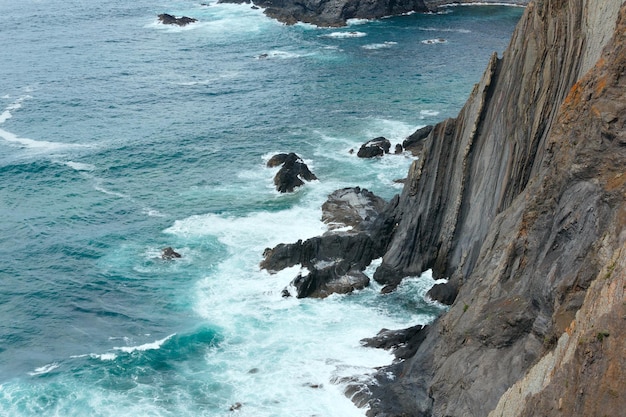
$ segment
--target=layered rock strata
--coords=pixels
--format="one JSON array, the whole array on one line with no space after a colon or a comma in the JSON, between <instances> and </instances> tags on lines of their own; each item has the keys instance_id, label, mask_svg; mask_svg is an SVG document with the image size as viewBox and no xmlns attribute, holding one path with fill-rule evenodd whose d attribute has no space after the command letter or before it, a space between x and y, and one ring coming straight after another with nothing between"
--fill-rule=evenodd
<instances>
[{"instance_id":1,"label":"layered rock strata","mask_svg":"<svg viewBox=\"0 0 626 417\"><path fill-rule=\"evenodd\" d=\"M432 416L618 415L626 404L619 387L625 387L626 353L621 342L626 334L625 263L626 245L626 6L620 0L540 0L528 6L502 59L494 55L459 116L434 126L423 143L423 157L413 164L403 191L389 221L397 225L375 279L384 284L397 285L402 278L432 268L435 278L447 277L456 297L449 311L429 327L420 331L420 342L413 356L379 371L371 385L349 389L356 403L369 406L368 416Z\"/></svg>"}]
</instances>

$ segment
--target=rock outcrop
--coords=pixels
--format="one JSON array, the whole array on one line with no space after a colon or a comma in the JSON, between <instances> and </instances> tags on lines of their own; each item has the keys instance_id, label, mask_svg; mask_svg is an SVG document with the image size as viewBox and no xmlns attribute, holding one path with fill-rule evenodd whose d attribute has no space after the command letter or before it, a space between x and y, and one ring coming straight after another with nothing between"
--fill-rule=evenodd
<instances>
[{"instance_id":1,"label":"rock outcrop","mask_svg":"<svg viewBox=\"0 0 626 417\"><path fill-rule=\"evenodd\" d=\"M414 355L376 372L374 383L348 390L357 404L369 404L368 416L436 416L619 415L626 406L621 390L626 384L626 352L624 347L626 307L626 93L626 5L620 0L540 0L528 6L502 59L493 55L486 71L458 116L436 125L423 141L422 157L413 163L402 194L387 222L397 224L375 279L384 284L397 285L404 276L417 275L431 267L436 278L446 277L457 294L449 311L426 329Z\"/></svg>"},{"instance_id":2,"label":"rock outcrop","mask_svg":"<svg viewBox=\"0 0 626 417\"><path fill-rule=\"evenodd\" d=\"M285 193L292 192L298 187L305 185L303 180L310 181L317 180L317 177L312 173L308 167L300 157L294 153L286 154L282 153L273 156L267 163L267 167L274 167L282 165L281 169L276 174L274 178L274 183L278 192Z\"/></svg>"},{"instance_id":3,"label":"rock outcrop","mask_svg":"<svg viewBox=\"0 0 626 417\"><path fill-rule=\"evenodd\" d=\"M259 266L271 273L299 264L309 272L305 274L299 274L283 292L284 296L291 295L290 287L298 298L310 297L323 298L334 293L347 293L364 288L369 284L370 280L362 271L375 259L380 257L384 253L393 227L387 214L396 206L392 202L387 206L383 200L367 190L356 187L338 190L331 194L323 207L323 220L329 224L329 231L323 235L287 244L280 244L273 248L267 248L263 254L264 258Z\"/></svg>"},{"instance_id":4,"label":"rock outcrop","mask_svg":"<svg viewBox=\"0 0 626 417\"><path fill-rule=\"evenodd\" d=\"M384 137L379 137L372 139L362 145L357 152L357 156L361 158L370 158L382 156L390 152L391 144L389 140Z\"/></svg>"},{"instance_id":5,"label":"rock outcrop","mask_svg":"<svg viewBox=\"0 0 626 417\"><path fill-rule=\"evenodd\" d=\"M345 26L348 19L370 19L413 12L426 12L430 11L425 5L423 0L379 0L371 1L349 0L255 0L254 4L264 9L265 14L287 24L294 24L298 22L310 23L322 27L328 27ZM250 0L220 0L220 2L237 3L250 3Z\"/></svg>"},{"instance_id":6,"label":"rock outcrop","mask_svg":"<svg viewBox=\"0 0 626 417\"><path fill-rule=\"evenodd\" d=\"M366 1L354 0L225 0L219 0L220 3L254 3L255 7L263 8L266 15L287 24L294 24L298 22L310 23L322 27L333 27L346 26L348 19L373 19L416 12L422 13L436 11L438 7L453 4L489 3L498 4L523 5L528 4L529 0L372 0Z\"/></svg>"},{"instance_id":7,"label":"rock outcrop","mask_svg":"<svg viewBox=\"0 0 626 417\"><path fill-rule=\"evenodd\" d=\"M163 24L182 26L185 26L189 24L197 21L197 19L188 17L186 16L178 17L168 14L159 14L158 17L159 21Z\"/></svg>"}]
</instances>

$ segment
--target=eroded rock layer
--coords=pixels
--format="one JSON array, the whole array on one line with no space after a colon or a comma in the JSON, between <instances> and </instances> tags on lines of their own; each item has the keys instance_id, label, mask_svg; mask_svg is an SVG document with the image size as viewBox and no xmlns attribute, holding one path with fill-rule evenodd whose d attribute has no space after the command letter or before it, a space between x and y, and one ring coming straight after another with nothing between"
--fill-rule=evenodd
<instances>
[{"instance_id":1,"label":"eroded rock layer","mask_svg":"<svg viewBox=\"0 0 626 417\"><path fill-rule=\"evenodd\" d=\"M449 277L458 294L449 311L427 329L415 355L378 372L367 389L354 389L357 404L369 403L369 416L458 416L575 415L616 415L611 410L623 410L626 403L618 388L625 386L626 360L623 344L626 314L624 294L626 238L626 9L621 0L542 0L529 4L502 59L493 56L485 73L457 118L436 125L423 143L423 157L414 163L393 216L397 227L375 280L395 286L402 278L432 268L436 277Z\"/></svg>"}]
</instances>

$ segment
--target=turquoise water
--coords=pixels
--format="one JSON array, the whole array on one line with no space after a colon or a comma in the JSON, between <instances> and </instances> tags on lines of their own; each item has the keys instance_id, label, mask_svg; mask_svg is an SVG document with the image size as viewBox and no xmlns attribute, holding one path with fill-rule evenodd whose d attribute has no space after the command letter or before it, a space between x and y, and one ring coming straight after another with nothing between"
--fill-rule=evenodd
<instances>
[{"instance_id":1,"label":"turquoise water","mask_svg":"<svg viewBox=\"0 0 626 417\"><path fill-rule=\"evenodd\" d=\"M408 279L395 294L382 296L375 285L354 295L317 300L282 299L281 291L300 270L295 267L272 276L257 268L264 248L324 233L320 207L330 191L359 184L388 199L401 190L393 180L404 177L412 158L406 154L365 161L348 152L374 136L387 136L395 145L418 127L456 115L493 51L502 52L523 9L502 7L456 7L442 13L353 22L347 28L321 29L306 25L284 26L245 5L202 5L191 1L0 1L0 265L0 416L231 416L230 406L241 402L240 416L362 416L365 411L355 408L333 381L345 376L362 376L393 360L389 353L361 347L358 340L376 334L381 327L398 328L431 321L442 309L422 298L433 281L428 275ZM276 152L297 152L320 179L287 196L273 190L273 169L265 168L265 161ZM199 22L182 29L157 24L156 15L164 12L198 18ZM184 256L170 263L158 256L165 245L173 247Z\"/></svg>"}]
</instances>

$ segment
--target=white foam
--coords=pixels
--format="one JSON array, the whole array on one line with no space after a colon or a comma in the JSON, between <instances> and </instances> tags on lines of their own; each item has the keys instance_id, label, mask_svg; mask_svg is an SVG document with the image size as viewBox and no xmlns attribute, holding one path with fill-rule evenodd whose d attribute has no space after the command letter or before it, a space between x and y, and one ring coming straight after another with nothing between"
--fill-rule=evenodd
<instances>
[{"instance_id":1,"label":"white foam","mask_svg":"<svg viewBox=\"0 0 626 417\"><path fill-rule=\"evenodd\" d=\"M137 346L112 347L114 350L118 350L126 353L130 353L138 351L143 351L159 349L164 343L176 334L171 334L163 339Z\"/></svg>"},{"instance_id":2,"label":"white foam","mask_svg":"<svg viewBox=\"0 0 626 417\"><path fill-rule=\"evenodd\" d=\"M432 45L433 44L444 44L448 42L446 39L440 38L432 38L434 39L429 39L421 41L422 44Z\"/></svg>"},{"instance_id":3,"label":"white foam","mask_svg":"<svg viewBox=\"0 0 626 417\"><path fill-rule=\"evenodd\" d=\"M499 6L516 7L525 8L526 6L522 4L518 4L502 2L490 2L484 1L486 2L481 2L459 3L454 3L444 4L439 6L440 8L463 7L486 6Z\"/></svg>"},{"instance_id":4,"label":"white foam","mask_svg":"<svg viewBox=\"0 0 626 417\"><path fill-rule=\"evenodd\" d=\"M103 193L109 195L121 198L129 198L127 195L113 191L107 189L101 186L102 185L95 184L94 187L95 190Z\"/></svg>"},{"instance_id":5,"label":"white foam","mask_svg":"<svg viewBox=\"0 0 626 417\"><path fill-rule=\"evenodd\" d=\"M460 28L446 28L426 27L420 27L417 29L424 31L448 32L465 33L471 33L471 30Z\"/></svg>"},{"instance_id":6,"label":"white foam","mask_svg":"<svg viewBox=\"0 0 626 417\"><path fill-rule=\"evenodd\" d=\"M420 115L425 117L428 116L436 116L440 114L440 112L435 110L421 110L420 113Z\"/></svg>"},{"instance_id":7,"label":"white foam","mask_svg":"<svg viewBox=\"0 0 626 417\"><path fill-rule=\"evenodd\" d=\"M0 137L9 143L19 145L20 147L43 151L52 152L61 150L65 150L88 147L88 145L78 144L72 144L29 139L20 137L15 134L2 129L0 129Z\"/></svg>"},{"instance_id":8,"label":"white foam","mask_svg":"<svg viewBox=\"0 0 626 417\"><path fill-rule=\"evenodd\" d=\"M328 34L320 35L320 37L332 38L339 39L352 38L356 38L363 37L367 35L365 32L355 31L350 31L346 32L344 31L342 32L333 32Z\"/></svg>"},{"instance_id":9,"label":"white foam","mask_svg":"<svg viewBox=\"0 0 626 417\"><path fill-rule=\"evenodd\" d=\"M33 371L27 373L32 376L36 376L46 374L54 370L55 369L59 368L60 365L58 363L54 362L55 363L48 364L37 368Z\"/></svg>"},{"instance_id":10,"label":"white foam","mask_svg":"<svg viewBox=\"0 0 626 417\"><path fill-rule=\"evenodd\" d=\"M91 354L73 355L69 357L71 358L85 358L87 357L104 361L109 361L114 360L118 357L115 353L109 352L107 353L102 354L90 353Z\"/></svg>"},{"instance_id":11,"label":"white foam","mask_svg":"<svg viewBox=\"0 0 626 417\"><path fill-rule=\"evenodd\" d=\"M371 50L375 50L388 48L392 47L397 44L397 42L389 41L385 41L387 42L381 43L370 44L362 46L363 49Z\"/></svg>"},{"instance_id":12,"label":"white foam","mask_svg":"<svg viewBox=\"0 0 626 417\"><path fill-rule=\"evenodd\" d=\"M358 18L351 18L346 21L347 25L349 26L362 25L371 22L371 20L370 19Z\"/></svg>"},{"instance_id":13,"label":"white foam","mask_svg":"<svg viewBox=\"0 0 626 417\"><path fill-rule=\"evenodd\" d=\"M265 59L290 59L299 58L305 55L301 54L287 51L276 50L268 52L259 55L255 58L260 60Z\"/></svg>"},{"instance_id":14,"label":"white foam","mask_svg":"<svg viewBox=\"0 0 626 417\"><path fill-rule=\"evenodd\" d=\"M142 210L142 213L150 217L166 217L166 215L158 211L158 210L147 207Z\"/></svg>"},{"instance_id":15,"label":"white foam","mask_svg":"<svg viewBox=\"0 0 626 417\"><path fill-rule=\"evenodd\" d=\"M173 226L164 231L168 233L187 238L195 238L205 236L216 236L220 242L233 247L239 247L246 242L252 242L252 250L257 252L259 257L265 247L272 246L282 242L294 242L300 239L306 239L320 234L325 231L325 227L320 220L321 212L301 207L296 207L292 209L275 212L257 212L244 217L225 217L214 214L209 214L192 216L186 219L176 221Z\"/></svg>"},{"instance_id":16,"label":"white foam","mask_svg":"<svg viewBox=\"0 0 626 417\"><path fill-rule=\"evenodd\" d=\"M22 106L22 102L27 99L32 97L30 95L26 95L19 98L13 103L5 108L5 109L0 115L0 124L2 124L12 117L12 115L11 111L17 110L21 108ZM9 96L5 96L4 98L10 98Z\"/></svg>"},{"instance_id":17,"label":"white foam","mask_svg":"<svg viewBox=\"0 0 626 417\"><path fill-rule=\"evenodd\" d=\"M94 165L90 164L71 161L67 161L66 163L65 161L65 165L77 171L92 171L96 169Z\"/></svg>"}]
</instances>

